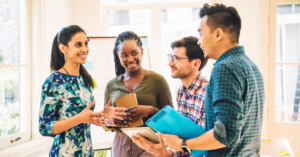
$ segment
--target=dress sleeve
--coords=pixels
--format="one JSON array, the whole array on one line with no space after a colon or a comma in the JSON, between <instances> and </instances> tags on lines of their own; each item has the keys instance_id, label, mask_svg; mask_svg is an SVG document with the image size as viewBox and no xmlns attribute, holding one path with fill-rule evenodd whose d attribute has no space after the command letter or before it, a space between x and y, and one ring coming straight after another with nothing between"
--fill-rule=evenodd
<instances>
[{"instance_id":1,"label":"dress sleeve","mask_svg":"<svg viewBox=\"0 0 300 157\"><path fill-rule=\"evenodd\" d=\"M173 106L170 90L169 86L165 79L162 76L160 84L157 85L159 85L158 88L159 90L157 99L158 107L160 108L155 108L154 106L154 113L156 113L165 106L168 105Z\"/></svg>"},{"instance_id":2,"label":"dress sleeve","mask_svg":"<svg viewBox=\"0 0 300 157\"><path fill-rule=\"evenodd\" d=\"M39 115L39 132L44 136L55 136L51 133L53 133L53 126L56 121L59 120L59 113L58 113L61 107L62 103L62 99L64 91L65 90L60 87L60 84L46 80L42 87L41 99Z\"/></svg>"},{"instance_id":3,"label":"dress sleeve","mask_svg":"<svg viewBox=\"0 0 300 157\"><path fill-rule=\"evenodd\" d=\"M108 89L107 85L108 87L108 84L107 84L105 89L104 100L104 108L106 106L110 99L110 95Z\"/></svg>"},{"instance_id":4,"label":"dress sleeve","mask_svg":"<svg viewBox=\"0 0 300 157\"><path fill-rule=\"evenodd\" d=\"M243 90L242 85L242 81L241 76L235 73L235 71L231 69L227 66L220 66L213 72L214 78L213 82L214 86L213 93L214 96L212 105L216 119L214 130L214 135L217 140L228 147L232 147L236 143L239 141L240 136L243 123L244 116L243 107L242 92Z\"/></svg>"}]
</instances>

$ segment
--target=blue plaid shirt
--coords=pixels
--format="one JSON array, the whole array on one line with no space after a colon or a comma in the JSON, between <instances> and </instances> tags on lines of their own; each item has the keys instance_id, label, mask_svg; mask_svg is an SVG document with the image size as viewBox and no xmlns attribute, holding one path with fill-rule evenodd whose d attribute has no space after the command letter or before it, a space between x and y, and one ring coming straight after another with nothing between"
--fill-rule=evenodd
<instances>
[{"instance_id":1,"label":"blue plaid shirt","mask_svg":"<svg viewBox=\"0 0 300 157\"><path fill-rule=\"evenodd\" d=\"M214 137L220 142L226 146L225 148L209 151L206 157L257 157L259 153L261 141L261 132L263 116L264 92L264 88L263 79L260 72L257 67L245 54L243 46L237 46L227 51L217 59L211 74L211 78L206 89L205 106L205 129L208 130L214 129Z\"/></svg>"}]
</instances>

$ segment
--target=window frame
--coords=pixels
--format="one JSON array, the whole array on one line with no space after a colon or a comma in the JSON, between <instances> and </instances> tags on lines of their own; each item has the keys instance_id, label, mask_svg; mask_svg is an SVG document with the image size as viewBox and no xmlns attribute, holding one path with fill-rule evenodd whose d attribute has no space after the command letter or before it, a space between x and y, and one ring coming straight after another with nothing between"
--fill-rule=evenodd
<instances>
[{"instance_id":1,"label":"window frame","mask_svg":"<svg viewBox=\"0 0 300 157\"><path fill-rule=\"evenodd\" d=\"M29 0L20 0L19 3L19 7L21 7L19 15L23 17L20 17L20 25L22 25L20 31L20 49L21 51L23 45L25 53L25 63L23 64L0 64L0 67L24 67L26 72L25 71L26 82L25 89L26 93L25 98L26 103L25 104L25 109L19 114L25 114L25 130L2 138L0 140L1 145L0 146L0 150L20 144L29 141L31 138L32 129L31 124L31 77L32 79L31 72L31 61L30 40L30 22L29 18L30 12L30 4ZM21 139L15 142L11 143L11 140L14 140L19 137L21 137ZM21 119L24 116L20 116Z\"/></svg>"},{"instance_id":2,"label":"window frame","mask_svg":"<svg viewBox=\"0 0 300 157\"><path fill-rule=\"evenodd\" d=\"M267 119L269 123L268 124L268 138L277 138L283 135L279 135L282 133L287 131L291 131L300 130L300 123L298 122L280 122L276 121L275 113L276 109L275 104L275 94L276 90L275 88L276 84L275 80L276 72L276 65L300 65L300 62L276 62L276 44L277 14L277 6L279 5L290 4L300 4L300 0L270 0L270 11L269 22L270 30L269 39L270 43L269 50L269 61L268 68L269 66L268 79L268 94L266 98L270 98L268 100Z\"/></svg>"},{"instance_id":3,"label":"window frame","mask_svg":"<svg viewBox=\"0 0 300 157\"><path fill-rule=\"evenodd\" d=\"M108 26L108 21L107 14L108 16L108 11L113 10L124 10L145 9L150 9L151 11L151 44L149 48L151 52L150 57L151 66L151 70L152 70L158 73L161 73L161 68L164 66L169 66L166 64L162 64L161 61L161 10L163 9L176 8L197 7L202 7L205 3L209 3L210 5L210 0L205 1L183 2L185 3L179 2L160 2L160 0L152 0L155 2L151 3L147 3L127 4L107 4L104 0L100 5L102 10L100 14L100 21L101 25L100 34L102 36L107 36ZM208 73L211 70L207 70ZM208 66L211 67L212 69L212 66ZM159 64L156 63L159 62ZM196 29L195 32L197 31Z\"/></svg>"}]
</instances>

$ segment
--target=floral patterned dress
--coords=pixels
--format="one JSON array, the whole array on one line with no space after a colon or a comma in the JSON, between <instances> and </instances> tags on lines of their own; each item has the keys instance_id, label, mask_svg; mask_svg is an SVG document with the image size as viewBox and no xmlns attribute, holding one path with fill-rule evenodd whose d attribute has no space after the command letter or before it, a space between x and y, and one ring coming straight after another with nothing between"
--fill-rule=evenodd
<instances>
[{"instance_id":1,"label":"floral patterned dress","mask_svg":"<svg viewBox=\"0 0 300 157\"><path fill-rule=\"evenodd\" d=\"M85 86L82 76L73 76L65 74L55 71L46 80L42 87L41 101L39 115L39 129L40 133L44 136L49 136L54 137L54 140L49 156L57 157L66 157L73 156L80 157L93 156L93 152L91 139L90 128L90 124L84 123L79 124L68 130L64 132L54 135L52 134L53 126L56 121L63 120L67 119L76 115L86 108L94 99L92 92L90 87ZM92 109L94 111L94 105Z\"/></svg>"}]
</instances>

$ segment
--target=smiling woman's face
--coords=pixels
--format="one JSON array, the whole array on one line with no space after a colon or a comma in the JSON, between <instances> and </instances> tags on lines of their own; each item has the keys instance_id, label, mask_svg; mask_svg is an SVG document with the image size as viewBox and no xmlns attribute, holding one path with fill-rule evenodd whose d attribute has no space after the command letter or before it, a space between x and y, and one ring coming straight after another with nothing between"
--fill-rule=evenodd
<instances>
[{"instance_id":1,"label":"smiling woman's face","mask_svg":"<svg viewBox=\"0 0 300 157\"><path fill-rule=\"evenodd\" d=\"M79 32L75 34L68 43L68 46L64 46L62 47L62 51L65 55L66 57L66 61L70 61L72 63L84 64L86 62L86 58L89 51L88 42L88 41L85 34L83 32Z\"/></svg>"},{"instance_id":2,"label":"smiling woman's face","mask_svg":"<svg viewBox=\"0 0 300 157\"><path fill-rule=\"evenodd\" d=\"M125 40L125 41L120 44L119 43L118 51L118 55L120 59L121 65L125 68L127 72L134 72L138 71L141 67L142 57L143 53L143 49L138 46L136 41L134 40Z\"/></svg>"}]
</instances>

